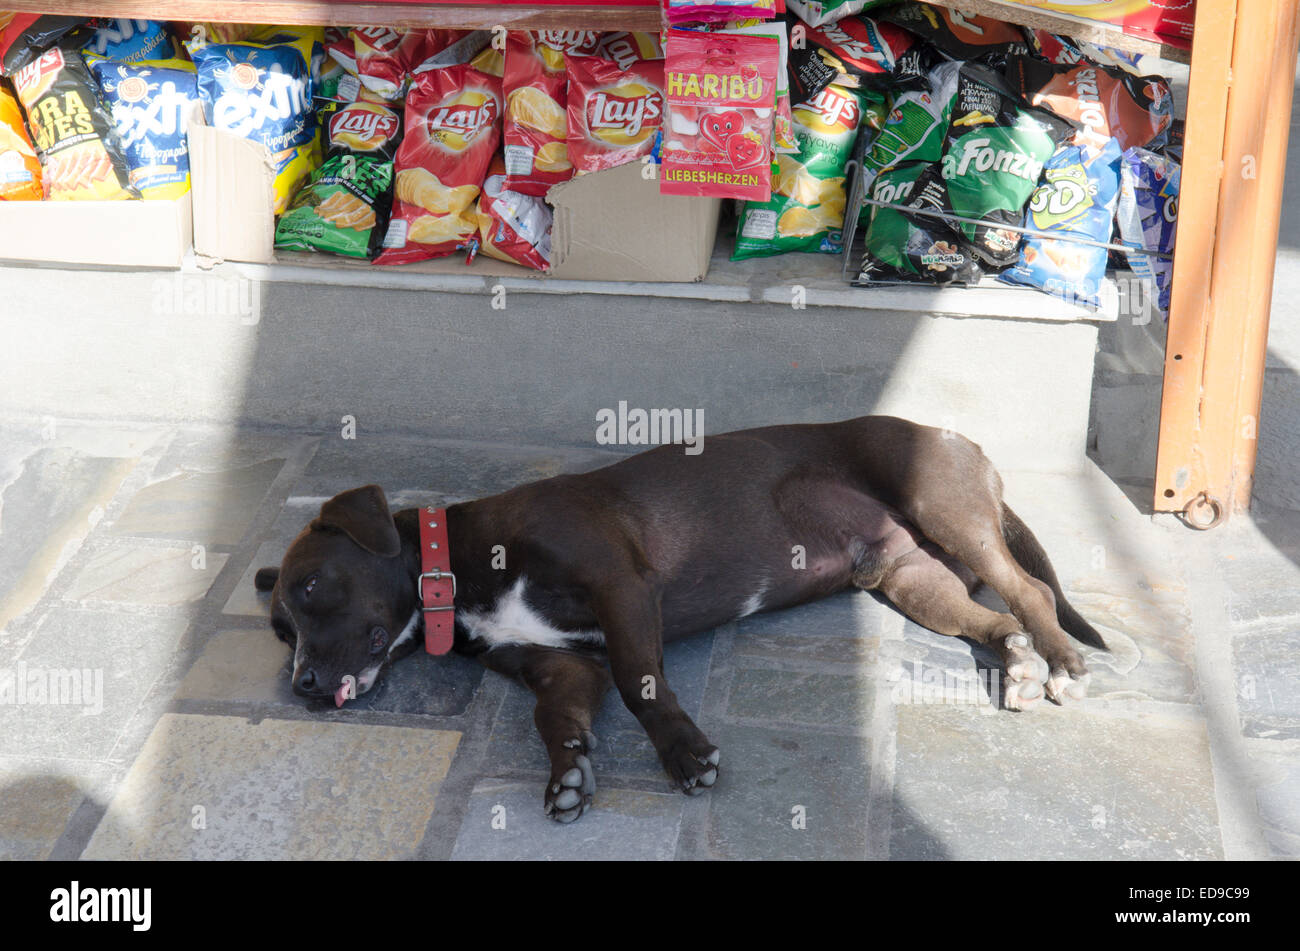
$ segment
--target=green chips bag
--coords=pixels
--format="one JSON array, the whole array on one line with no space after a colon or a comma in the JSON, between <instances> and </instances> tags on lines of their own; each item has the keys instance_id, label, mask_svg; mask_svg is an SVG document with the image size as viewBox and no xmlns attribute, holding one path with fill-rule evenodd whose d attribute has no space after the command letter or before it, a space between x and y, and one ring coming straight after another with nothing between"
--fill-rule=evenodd
<instances>
[{"instance_id":1,"label":"green chips bag","mask_svg":"<svg viewBox=\"0 0 1300 951\"><path fill-rule=\"evenodd\" d=\"M792 108L797 154L778 154L779 171L773 178L771 198L765 202L747 202L741 211L732 261L793 251L839 253L842 249L842 230L846 204L845 167L852 153L856 132L865 115L857 92L833 85L825 88L809 101Z\"/></svg>"},{"instance_id":2,"label":"green chips bag","mask_svg":"<svg viewBox=\"0 0 1300 951\"><path fill-rule=\"evenodd\" d=\"M909 281L938 284L979 282L982 273L966 242L942 219L910 213L905 210L868 205L864 209L869 212L863 263L857 282L863 284L882 281ZM911 161L883 171L871 183L870 197L876 201L931 212L944 211L945 191L937 165Z\"/></svg>"}]
</instances>

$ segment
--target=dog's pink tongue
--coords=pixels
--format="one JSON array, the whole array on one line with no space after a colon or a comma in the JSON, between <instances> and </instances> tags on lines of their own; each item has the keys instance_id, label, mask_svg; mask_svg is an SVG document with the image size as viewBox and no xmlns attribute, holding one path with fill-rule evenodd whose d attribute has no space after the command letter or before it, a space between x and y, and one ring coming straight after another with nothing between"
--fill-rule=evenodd
<instances>
[{"instance_id":1,"label":"dog's pink tongue","mask_svg":"<svg viewBox=\"0 0 1300 951\"><path fill-rule=\"evenodd\" d=\"M348 685L345 683L338 688L334 696L336 704L336 708L341 708L348 698L347 693L347 689Z\"/></svg>"}]
</instances>

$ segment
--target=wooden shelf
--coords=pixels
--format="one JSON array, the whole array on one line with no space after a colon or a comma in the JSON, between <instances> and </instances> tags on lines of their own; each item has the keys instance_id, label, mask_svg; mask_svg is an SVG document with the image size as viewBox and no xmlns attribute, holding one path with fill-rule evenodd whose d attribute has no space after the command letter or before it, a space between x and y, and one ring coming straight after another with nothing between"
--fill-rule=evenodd
<instances>
[{"instance_id":1,"label":"wooden shelf","mask_svg":"<svg viewBox=\"0 0 1300 951\"><path fill-rule=\"evenodd\" d=\"M657 31L661 26L658 6L559 5L420 3L332 3L307 0L252 0L218 3L207 0L13 0L2 0L5 9L21 12L123 18L276 24L281 25L381 26L404 28L442 28L487 29L497 26L513 29L547 29L570 28Z\"/></svg>"}]
</instances>

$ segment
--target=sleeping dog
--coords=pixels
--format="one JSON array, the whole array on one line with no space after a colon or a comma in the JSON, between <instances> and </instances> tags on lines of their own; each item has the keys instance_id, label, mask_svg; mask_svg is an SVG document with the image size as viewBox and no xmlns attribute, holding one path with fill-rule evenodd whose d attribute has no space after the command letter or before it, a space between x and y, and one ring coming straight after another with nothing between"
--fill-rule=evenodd
<instances>
[{"instance_id":1,"label":"sleeping dog","mask_svg":"<svg viewBox=\"0 0 1300 951\"><path fill-rule=\"evenodd\" d=\"M574 821L590 804L596 787L588 754L593 747L592 718L611 682L644 728L673 782L691 796L716 784L720 752L681 708L663 673L663 643L758 612L787 608L852 587L880 592L908 617L939 634L965 637L995 649L1005 667L1003 705L1014 710L1085 696L1089 674L1070 638L1104 650L1102 637L1068 604L1046 554L1032 533L1003 501L1001 478L976 444L957 434L892 417L869 416L831 424L773 426L710 437L707 452L689 456L676 446L662 446L585 474L558 476L445 509L445 528L455 589L454 649L520 681L536 693L535 723L552 761L543 807L558 822ZM337 494L291 545L280 568L261 568L255 586L271 593L273 629L294 650L293 689L299 696L344 699L371 689L391 663L421 647L426 633L420 596L422 508L391 513L381 487L370 485ZM981 581L1001 596L1011 613L993 611L969 598Z\"/></svg>"}]
</instances>

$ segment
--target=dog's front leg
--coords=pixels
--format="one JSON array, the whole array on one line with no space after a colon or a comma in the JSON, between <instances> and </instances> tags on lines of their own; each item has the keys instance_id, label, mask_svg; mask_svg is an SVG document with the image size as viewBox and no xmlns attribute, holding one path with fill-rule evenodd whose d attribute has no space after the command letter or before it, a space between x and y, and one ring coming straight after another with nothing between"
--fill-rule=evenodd
<instances>
[{"instance_id":1,"label":"dog's front leg","mask_svg":"<svg viewBox=\"0 0 1300 951\"><path fill-rule=\"evenodd\" d=\"M623 582L614 588L598 592L593 599L593 606L603 632L615 684L626 706L637 717L653 743L669 776L688 795L698 795L717 781L720 753L682 709L664 677L661 611L658 594L647 583L630 584Z\"/></svg>"},{"instance_id":2,"label":"dog's front leg","mask_svg":"<svg viewBox=\"0 0 1300 951\"><path fill-rule=\"evenodd\" d=\"M589 754L596 747L596 738L591 731L592 720L611 684L609 673L601 660L589 655L542 647L504 647L487 652L482 658L487 667L520 679L537 697L534 720L551 762L551 774L544 792L544 809L547 816L561 823L574 822L591 805L596 787Z\"/></svg>"}]
</instances>

